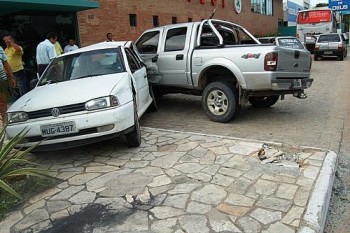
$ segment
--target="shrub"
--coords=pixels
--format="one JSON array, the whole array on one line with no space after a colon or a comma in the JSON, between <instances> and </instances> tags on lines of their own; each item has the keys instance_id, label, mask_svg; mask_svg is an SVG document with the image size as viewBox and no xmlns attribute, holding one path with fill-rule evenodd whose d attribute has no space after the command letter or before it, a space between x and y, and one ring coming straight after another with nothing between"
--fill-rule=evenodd
<instances>
[{"instance_id":1,"label":"shrub","mask_svg":"<svg viewBox=\"0 0 350 233\"><path fill-rule=\"evenodd\" d=\"M24 158L35 146L28 148L24 150L16 150L15 148L22 140L28 131L25 129L23 130L8 142L5 142L5 128L3 128L0 133L0 189L1 189L20 199L21 197L11 186L9 181L14 179L23 177L28 176L36 176L46 178L45 171L36 167L36 164Z\"/></svg>"}]
</instances>

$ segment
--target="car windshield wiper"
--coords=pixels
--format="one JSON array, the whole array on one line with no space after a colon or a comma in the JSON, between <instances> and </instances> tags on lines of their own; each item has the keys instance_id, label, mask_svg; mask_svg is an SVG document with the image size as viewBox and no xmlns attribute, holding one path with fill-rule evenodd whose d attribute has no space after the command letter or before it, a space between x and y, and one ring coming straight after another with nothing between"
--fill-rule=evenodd
<instances>
[{"instance_id":1,"label":"car windshield wiper","mask_svg":"<svg viewBox=\"0 0 350 233\"><path fill-rule=\"evenodd\" d=\"M73 79L73 80L78 79L91 77L105 75L107 74L103 73L101 74L94 74L86 75L79 77Z\"/></svg>"},{"instance_id":2,"label":"car windshield wiper","mask_svg":"<svg viewBox=\"0 0 350 233\"><path fill-rule=\"evenodd\" d=\"M40 82L39 86L52 84L53 83L57 83L57 81L49 80L46 81L41 83Z\"/></svg>"}]
</instances>

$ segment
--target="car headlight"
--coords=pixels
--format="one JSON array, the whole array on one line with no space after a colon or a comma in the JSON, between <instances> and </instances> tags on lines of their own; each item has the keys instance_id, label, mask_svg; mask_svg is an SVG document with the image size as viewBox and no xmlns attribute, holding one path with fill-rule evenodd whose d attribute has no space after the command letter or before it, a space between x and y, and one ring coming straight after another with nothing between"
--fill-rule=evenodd
<instances>
[{"instance_id":1,"label":"car headlight","mask_svg":"<svg viewBox=\"0 0 350 233\"><path fill-rule=\"evenodd\" d=\"M116 96L106 96L108 97L103 97L91 100L87 102L86 101L85 108L90 111L91 110L104 109L102 108L114 107L119 105L119 102Z\"/></svg>"},{"instance_id":2,"label":"car headlight","mask_svg":"<svg viewBox=\"0 0 350 233\"><path fill-rule=\"evenodd\" d=\"M14 123L27 121L28 119L28 114L25 112L8 112L7 115L7 121L9 124Z\"/></svg>"}]
</instances>

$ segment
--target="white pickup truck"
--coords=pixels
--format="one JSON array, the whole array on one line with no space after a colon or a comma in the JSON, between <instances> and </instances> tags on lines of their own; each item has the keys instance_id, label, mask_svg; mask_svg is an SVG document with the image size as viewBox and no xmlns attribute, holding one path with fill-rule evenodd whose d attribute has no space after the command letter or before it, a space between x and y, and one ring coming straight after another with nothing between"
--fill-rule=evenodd
<instances>
[{"instance_id":1,"label":"white pickup truck","mask_svg":"<svg viewBox=\"0 0 350 233\"><path fill-rule=\"evenodd\" d=\"M136 47L147 68L148 77L153 86L155 97L168 93L182 93L202 95L202 106L209 118L214 121L221 122L227 122L233 119L238 113L241 105L248 102L254 106L261 107L270 107L287 94L291 94L299 98L305 98L304 89L310 87L313 81L310 77L310 72L312 59L310 53L303 49L294 49L271 45L262 45L254 36L241 26L230 22L213 19L209 19L199 22L193 22L163 26L147 30L136 40Z\"/></svg>"}]
</instances>

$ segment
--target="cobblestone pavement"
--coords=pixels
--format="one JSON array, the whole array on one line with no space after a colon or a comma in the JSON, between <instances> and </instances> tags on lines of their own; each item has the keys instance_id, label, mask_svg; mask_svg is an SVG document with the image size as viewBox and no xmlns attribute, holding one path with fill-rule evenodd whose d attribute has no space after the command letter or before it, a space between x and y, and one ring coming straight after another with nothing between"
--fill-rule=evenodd
<instances>
[{"instance_id":1,"label":"cobblestone pavement","mask_svg":"<svg viewBox=\"0 0 350 233\"><path fill-rule=\"evenodd\" d=\"M95 233L110 232L202 232L263 232L268 233L315 232L307 227L307 216L310 212L310 201L314 198L313 194L328 152L312 148L284 148L282 144L267 144L273 147L278 148L286 154L292 154L298 158L301 166L278 166L274 164L262 164L256 154L264 146L262 142L237 139L236 138L143 128L143 142L139 148L129 148L115 140L111 140L81 148L42 154L32 155L32 160L51 171L51 175L64 180L58 186L30 199L23 208L12 213L0 223L1 233L14 232L91 232Z\"/></svg>"}]
</instances>

